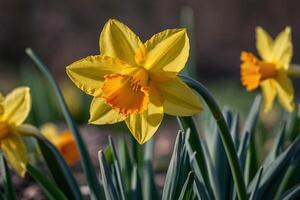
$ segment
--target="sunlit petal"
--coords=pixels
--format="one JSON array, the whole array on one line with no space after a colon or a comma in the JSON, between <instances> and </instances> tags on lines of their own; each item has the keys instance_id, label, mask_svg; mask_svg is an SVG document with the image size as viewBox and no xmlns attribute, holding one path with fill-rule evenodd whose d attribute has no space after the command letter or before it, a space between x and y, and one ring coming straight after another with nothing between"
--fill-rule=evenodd
<instances>
[{"instance_id":1,"label":"sunlit petal","mask_svg":"<svg viewBox=\"0 0 300 200\"><path fill-rule=\"evenodd\" d=\"M160 74L162 76L161 72L168 72L172 74L181 71L184 67L187 61L189 54L189 40L185 29L169 29L154 35L150 40L146 41L145 46L147 54L145 60L144 67L154 73Z\"/></svg>"},{"instance_id":2,"label":"sunlit petal","mask_svg":"<svg viewBox=\"0 0 300 200\"><path fill-rule=\"evenodd\" d=\"M263 108L264 112L269 112L272 107L276 94L275 81L274 79L268 79L270 80L266 80L261 83L262 92L263 96Z\"/></svg>"},{"instance_id":3,"label":"sunlit petal","mask_svg":"<svg viewBox=\"0 0 300 200\"><path fill-rule=\"evenodd\" d=\"M273 40L270 36L263 28L259 27L257 27L256 30L256 47L259 54L262 59L266 61L271 61L272 57L273 47Z\"/></svg>"},{"instance_id":4,"label":"sunlit petal","mask_svg":"<svg viewBox=\"0 0 300 200\"><path fill-rule=\"evenodd\" d=\"M156 105L151 102L150 102L146 111L132 115L129 116L125 121L132 134L137 141L141 144L142 144L148 141L154 134L157 130L163 118L163 106L161 105Z\"/></svg>"},{"instance_id":5,"label":"sunlit petal","mask_svg":"<svg viewBox=\"0 0 300 200\"><path fill-rule=\"evenodd\" d=\"M94 124L100 125L107 124L113 124L122 121L127 118L124 115L120 114L116 111L110 106L105 103L102 98L94 98L92 101L90 108L90 116L89 123Z\"/></svg>"},{"instance_id":6,"label":"sunlit petal","mask_svg":"<svg viewBox=\"0 0 300 200\"><path fill-rule=\"evenodd\" d=\"M1 148L4 154L6 159L7 159L10 166L22 177L24 177L26 171L27 159L27 150L25 145L21 137L21 136L18 135L14 133L10 133L9 136L2 140L1 141Z\"/></svg>"},{"instance_id":7,"label":"sunlit petal","mask_svg":"<svg viewBox=\"0 0 300 200\"><path fill-rule=\"evenodd\" d=\"M164 112L170 115L179 116L190 116L195 114L201 111L203 109L202 108L199 96L198 96L183 82L178 78L176 78L172 80L160 85L159 87L163 95L164 101Z\"/></svg>"},{"instance_id":8,"label":"sunlit petal","mask_svg":"<svg viewBox=\"0 0 300 200\"><path fill-rule=\"evenodd\" d=\"M291 29L290 27L286 27L285 30L278 34L278 35L275 40L274 44L273 53L273 58L274 62L278 62L279 63L279 67L283 67L284 69L288 69L289 67L293 52L293 48L291 38Z\"/></svg>"},{"instance_id":9,"label":"sunlit petal","mask_svg":"<svg viewBox=\"0 0 300 200\"><path fill-rule=\"evenodd\" d=\"M89 95L98 97L101 96L101 89L104 78L105 75L120 71L126 67L127 67L127 64L123 62L116 58L112 58L107 56L103 56L90 56L73 63L67 67L67 73L70 78L75 84L78 87Z\"/></svg>"},{"instance_id":10,"label":"sunlit petal","mask_svg":"<svg viewBox=\"0 0 300 200\"><path fill-rule=\"evenodd\" d=\"M278 75L278 77L275 85L278 95L279 101L284 108L289 112L292 112L294 108L294 91L293 86L291 81L286 74L286 73L281 71Z\"/></svg>"},{"instance_id":11,"label":"sunlit petal","mask_svg":"<svg viewBox=\"0 0 300 200\"><path fill-rule=\"evenodd\" d=\"M142 45L142 43L137 35L125 25L117 20L113 19L110 19L105 25L101 33L100 38L100 50L101 54L109 56L118 58L132 65L133 67L135 64L135 54L136 50Z\"/></svg>"},{"instance_id":12,"label":"sunlit petal","mask_svg":"<svg viewBox=\"0 0 300 200\"><path fill-rule=\"evenodd\" d=\"M24 122L30 111L31 107L31 100L30 89L27 87L20 87L15 89L5 97L3 104L4 104L4 112L2 118L3 121L7 121L7 123L17 126Z\"/></svg>"}]
</instances>

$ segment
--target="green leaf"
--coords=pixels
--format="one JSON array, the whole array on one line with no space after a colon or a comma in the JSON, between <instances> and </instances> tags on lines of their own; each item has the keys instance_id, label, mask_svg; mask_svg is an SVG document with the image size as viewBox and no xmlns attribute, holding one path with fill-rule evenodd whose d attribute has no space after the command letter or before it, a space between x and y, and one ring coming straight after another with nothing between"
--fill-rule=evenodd
<instances>
[{"instance_id":1,"label":"green leaf","mask_svg":"<svg viewBox=\"0 0 300 200\"><path fill-rule=\"evenodd\" d=\"M12 181L11 176L11 174L6 161L3 154L1 152L0 154L0 163L1 173L3 177L4 192L4 196L6 200L16 200L16 193L15 188Z\"/></svg>"},{"instance_id":2,"label":"green leaf","mask_svg":"<svg viewBox=\"0 0 300 200\"><path fill-rule=\"evenodd\" d=\"M242 169L246 168L245 167L247 152L249 146L250 140L249 133L247 132L246 131L245 135L242 140L239 146L238 155L240 164Z\"/></svg>"},{"instance_id":3,"label":"green leaf","mask_svg":"<svg viewBox=\"0 0 300 200\"><path fill-rule=\"evenodd\" d=\"M252 138L255 132L255 127L256 127L259 115L259 113L261 106L262 99L260 95L258 95L254 100L249 113L246 120L243 128L242 135L244 137L247 131L250 135L250 138Z\"/></svg>"},{"instance_id":4,"label":"green leaf","mask_svg":"<svg viewBox=\"0 0 300 200\"><path fill-rule=\"evenodd\" d=\"M49 180L49 178L39 171L34 167L32 165L28 164L27 167L27 171L30 175L30 176L34 178L37 183L41 186L46 196L49 200L67 200L67 199L62 192L53 182Z\"/></svg>"},{"instance_id":5,"label":"green leaf","mask_svg":"<svg viewBox=\"0 0 300 200\"><path fill-rule=\"evenodd\" d=\"M194 176L193 172L189 172L188 176L183 186L179 197L178 200L190 200L192 195L193 189Z\"/></svg>"},{"instance_id":6,"label":"green leaf","mask_svg":"<svg viewBox=\"0 0 300 200\"><path fill-rule=\"evenodd\" d=\"M142 191L140 178L138 172L137 166L135 165L133 169L131 181L131 199L134 200L138 200L143 199L142 195Z\"/></svg>"},{"instance_id":7,"label":"green leaf","mask_svg":"<svg viewBox=\"0 0 300 200\"><path fill-rule=\"evenodd\" d=\"M113 183L111 172L109 168L108 164L102 151L99 151L98 153L98 157L100 165L100 169L102 180L102 182L106 199L107 200L116 200L121 198L117 196L117 191L114 184Z\"/></svg>"},{"instance_id":8,"label":"green leaf","mask_svg":"<svg viewBox=\"0 0 300 200\"><path fill-rule=\"evenodd\" d=\"M126 142L125 138L123 137L119 139L118 143L118 147L119 153L118 151L120 165L122 173L122 175L124 179L124 186L128 197L129 195L130 197L131 183L131 176L133 168L132 161L131 157L130 157Z\"/></svg>"},{"instance_id":9,"label":"green leaf","mask_svg":"<svg viewBox=\"0 0 300 200\"><path fill-rule=\"evenodd\" d=\"M33 61L39 69L44 75L48 80L54 91L66 121L70 130L74 137L80 153L81 159L81 163L86 176L89 187L91 191L92 196L96 198L96 199L100 199L103 198L103 194L102 189L98 180L96 172L94 168L86 146L86 145L81 136L77 126L72 117L64 99L61 91L57 83L49 71L45 64L42 63L42 62L29 47L25 50L27 54Z\"/></svg>"},{"instance_id":10,"label":"green leaf","mask_svg":"<svg viewBox=\"0 0 300 200\"><path fill-rule=\"evenodd\" d=\"M176 140L173 152L170 163L168 168L164 186L163 190L162 199L165 200L172 200L176 198L176 186L177 188L180 173L180 169L182 160L182 156L184 144L184 140L182 131L179 131Z\"/></svg>"},{"instance_id":11,"label":"green leaf","mask_svg":"<svg viewBox=\"0 0 300 200\"><path fill-rule=\"evenodd\" d=\"M190 149L190 151L188 148L188 152L190 156L195 150L197 153L195 158L201 171L203 178L205 184L210 193L212 193L212 190L209 182L209 178L207 166L201 163L205 163L205 157L203 152L203 148L202 146L199 138L197 129L192 117L177 117L177 120L183 132L184 131L187 135L187 132L189 132L189 136L187 137Z\"/></svg>"},{"instance_id":12,"label":"green leaf","mask_svg":"<svg viewBox=\"0 0 300 200\"><path fill-rule=\"evenodd\" d=\"M299 184L295 186L283 194L281 198L279 199L284 200L292 200L297 198L297 200L300 196L300 184Z\"/></svg>"},{"instance_id":13,"label":"green leaf","mask_svg":"<svg viewBox=\"0 0 300 200\"><path fill-rule=\"evenodd\" d=\"M276 158L276 160L271 163L267 166L265 166L260 183L259 187L257 190L257 197L258 199L262 198L264 194L270 196L270 193L266 192L268 188L276 188L276 185L278 185L282 179L283 173L281 172L285 172L289 165L290 165L297 161L297 159L293 159L300 153L300 136L298 136L294 142L280 155ZM255 187L255 183L258 177L258 173L257 173L253 180L250 183L248 188L248 192L252 193L253 192ZM276 194L271 194L274 195Z\"/></svg>"},{"instance_id":14,"label":"green leaf","mask_svg":"<svg viewBox=\"0 0 300 200\"><path fill-rule=\"evenodd\" d=\"M206 187L204 183L202 175L200 171L200 168L195 160L195 155L198 153L194 152L190 157L190 162L191 168L195 175L194 180L195 178L195 183L194 188L196 189L194 189L199 200L200 199L205 199L203 200L210 199L215 199L213 195L214 194L211 194L209 195Z\"/></svg>"},{"instance_id":15,"label":"green leaf","mask_svg":"<svg viewBox=\"0 0 300 200\"><path fill-rule=\"evenodd\" d=\"M191 132L189 128L188 128L185 133L186 135L185 144L187 151L189 155L190 161L190 165L194 172L196 177L197 177L203 186L203 191L204 189L209 197L214 198L214 196L212 188L210 184L209 175L207 167L207 164L202 164L204 163L208 163L207 158L205 158L205 154L202 148L202 144L200 140L199 141L200 146L197 148L196 149L196 150L191 147L191 142L192 140L190 138ZM200 157L196 155L199 153L203 155L199 156L201 157L201 162L198 160L196 159ZM204 174L206 174L207 178L206 182L204 179ZM199 150L200 147L202 151L197 151L197 149ZM203 172L204 169L207 172Z\"/></svg>"},{"instance_id":16,"label":"green leaf","mask_svg":"<svg viewBox=\"0 0 300 200\"><path fill-rule=\"evenodd\" d=\"M144 158L143 177L142 182L143 180L143 199L147 200L158 199L159 199L159 195L155 184L155 177L152 163L153 159L154 145L154 138L153 138L145 144Z\"/></svg>"},{"instance_id":17,"label":"green leaf","mask_svg":"<svg viewBox=\"0 0 300 200\"><path fill-rule=\"evenodd\" d=\"M283 193L285 191L295 183L299 183L300 182L300 178L298 173L299 173L300 162L299 161L289 166L279 186L274 199L281 199L279 198Z\"/></svg>"},{"instance_id":18,"label":"green leaf","mask_svg":"<svg viewBox=\"0 0 300 200\"><path fill-rule=\"evenodd\" d=\"M41 136L34 136L37 140L42 154L44 159L45 160L50 171L57 185L59 185L66 196L70 199L75 199L79 200L83 199L81 195L80 190L77 184L77 182L72 173L69 167L64 159L60 153L52 143L51 143L45 138Z\"/></svg>"},{"instance_id":19,"label":"green leaf","mask_svg":"<svg viewBox=\"0 0 300 200\"><path fill-rule=\"evenodd\" d=\"M239 116L238 114L234 114L232 120L230 128L231 136L232 136L235 147L237 149L239 148L239 144L240 140L239 135L240 134L239 129L240 129L239 124L240 123L239 120Z\"/></svg>"},{"instance_id":20,"label":"green leaf","mask_svg":"<svg viewBox=\"0 0 300 200\"><path fill-rule=\"evenodd\" d=\"M105 157L109 165L112 165L113 163L113 158L112 151L110 146L107 146L104 151Z\"/></svg>"},{"instance_id":21,"label":"green leaf","mask_svg":"<svg viewBox=\"0 0 300 200\"><path fill-rule=\"evenodd\" d=\"M124 200L126 199L125 189L124 186L124 182L123 180L121 171L118 156L115 147L114 142L111 136L109 136L109 145L110 145L113 158L113 166L115 170L116 174L116 182L117 190L118 194L122 197L120 198Z\"/></svg>"},{"instance_id":22,"label":"green leaf","mask_svg":"<svg viewBox=\"0 0 300 200\"><path fill-rule=\"evenodd\" d=\"M148 160L146 161L145 161L144 165L143 182L143 190L144 194L143 196L145 200L159 199L159 194L157 188L155 184L155 180L154 179L155 175L153 169L152 162Z\"/></svg>"},{"instance_id":23,"label":"green leaf","mask_svg":"<svg viewBox=\"0 0 300 200\"><path fill-rule=\"evenodd\" d=\"M257 159L255 144L255 128L257 124L260 109L261 105L261 97L259 94L255 99L252 105L249 113L246 120L242 133L242 140L245 140L246 134L247 133L249 133L249 146L246 157L245 161L246 163L245 164L241 163L243 167L244 166L245 166L244 171L243 169L244 173L245 183L248 184L255 174L257 170L258 166ZM240 161L244 161L244 156L242 153Z\"/></svg>"},{"instance_id":24,"label":"green leaf","mask_svg":"<svg viewBox=\"0 0 300 200\"><path fill-rule=\"evenodd\" d=\"M258 190L261 179L262 174L263 170L263 167L261 167L258 172L258 178L257 178L255 183L253 184L255 185L254 188L253 192L252 192L250 197L249 200L253 200L257 199L257 190Z\"/></svg>"},{"instance_id":25,"label":"green leaf","mask_svg":"<svg viewBox=\"0 0 300 200\"><path fill-rule=\"evenodd\" d=\"M284 145L285 129L285 125L284 123L282 127L281 125L279 132L276 137L271 150L269 153L267 158L265 159L264 164L265 166L270 164L271 162L275 160L278 155L283 151Z\"/></svg>"},{"instance_id":26,"label":"green leaf","mask_svg":"<svg viewBox=\"0 0 300 200\"><path fill-rule=\"evenodd\" d=\"M224 146L215 122L214 121L210 122L212 123L211 130L206 132L206 137L209 144L209 152L211 156L213 165L213 170L214 170L213 174L215 179L213 182L214 182L214 189L216 197L216 199L229 199L232 193L233 184L231 177L231 173L229 164L224 147ZM227 126L231 128L232 124L233 115L228 109L224 109L223 114L226 120Z\"/></svg>"},{"instance_id":27,"label":"green leaf","mask_svg":"<svg viewBox=\"0 0 300 200\"><path fill-rule=\"evenodd\" d=\"M247 194L246 192L246 188L244 180L242 175L242 171L240 167L238 158L233 141L232 140L230 132L223 115L218 105L215 100L207 89L206 87L205 87L199 82L189 77L184 76L180 75L180 78L192 88L201 95L201 96L206 103L210 110L218 126L221 139L225 149L226 155L228 159L232 175L235 185L235 187L237 191L238 197L240 200L245 199Z\"/></svg>"},{"instance_id":28,"label":"green leaf","mask_svg":"<svg viewBox=\"0 0 300 200\"><path fill-rule=\"evenodd\" d=\"M298 135L299 134L300 120L298 116L298 109L295 109L292 113L288 113L287 119L286 130L286 134L285 134L289 140L293 141Z\"/></svg>"}]
</instances>

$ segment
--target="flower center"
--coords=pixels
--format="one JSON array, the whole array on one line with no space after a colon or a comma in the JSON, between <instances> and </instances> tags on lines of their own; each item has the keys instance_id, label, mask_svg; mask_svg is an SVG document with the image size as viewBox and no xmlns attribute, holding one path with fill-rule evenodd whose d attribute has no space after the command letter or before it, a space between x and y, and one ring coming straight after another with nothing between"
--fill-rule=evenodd
<instances>
[{"instance_id":1,"label":"flower center","mask_svg":"<svg viewBox=\"0 0 300 200\"><path fill-rule=\"evenodd\" d=\"M148 82L149 78L146 70L142 68L130 68L125 70L120 73L116 73L107 75L105 77L104 83L102 87L102 98L104 98L105 102L110 105L114 109L120 113L126 116L144 111L146 109L149 102L149 93Z\"/></svg>"},{"instance_id":2,"label":"flower center","mask_svg":"<svg viewBox=\"0 0 300 200\"><path fill-rule=\"evenodd\" d=\"M255 89L259 86L261 82L267 79L274 78L276 78L278 71L276 68L275 64L267 62L260 60L257 58L251 53L246 52L242 52L241 57L242 64L241 65L241 78L242 84L246 87L248 91L251 91Z\"/></svg>"},{"instance_id":3,"label":"flower center","mask_svg":"<svg viewBox=\"0 0 300 200\"><path fill-rule=\"evenodd\" d=\"M0 122L0 141L8 136L9 132L9 128L7 124L3 122Z\"/></svg>"}]
</instances>

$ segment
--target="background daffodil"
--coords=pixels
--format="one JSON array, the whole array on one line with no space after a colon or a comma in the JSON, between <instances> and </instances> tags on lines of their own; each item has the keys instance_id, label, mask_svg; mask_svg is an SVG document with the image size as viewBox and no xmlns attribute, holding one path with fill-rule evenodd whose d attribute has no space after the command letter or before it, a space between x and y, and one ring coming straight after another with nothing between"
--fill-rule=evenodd
<instances>
[{"instance_id":1,"label":"background daffodil","mask_svg":"<svg viewBox=\"0 0 300 200\"><path fill-rule=\"evenodd\" d=\"M51 123L46 123L48 124L44 124L41 128L41 133L52 143L53 143L63 156L67 163L71 166L77 161L80 160L80 154L75 142L75 140L73 137L72 133L68 130L61 132L59 131L57 126Z\"/></svg>"},{"instance_id":2,"label":"background daffodil","mask_svg":"<svg viewBox=\"0 0 300 200\"><path fill-rule=\"evenodd\" d=\"M94 97L90 109L90 116L89 123L96 124L112 124L125 120L127 126L137 141L141 144L149 140L157 130L163 118L164 113L177 116L190 116L202 110L199 98L188 86L177 77L177 73L183 69L189 54L189 40L185 29L168 29L155 35L143 44L137 35L125 25L115 19L107 21L100 35L100 55L86 57L72 64L67 67L67 73L73 82L86 93Z\"/></svg>"},{"instance_id":3,"label":"background daffodil","mask_svg":"<svg viewBox=\"0 0 300 200\"><path fill-rule=\"evenodd\" d=\"M23 177L26 171L27 159L27 150L25 145L17 128L24 122L28 115L30 111L31 107L31 102L30 89L27 87L19 87L14 90L5 97L0 94L0 140L1 150L10 165L19 175Z\"/></svg>"},{"instance_id":4,"label":"background daffodil","mask_svg":"<svg viewBox=\"0 0 300 200\"><path fill-rule=\"evenodd\" d=\"M261 86L264 102L264 111L267 112L272 108L273 102L277 94L280 103L287 111L291 112L294 108L294 91L292 83L288 76L287 71L290 65L293 50L291 38L291 28L287 27L273 40L266 31L260 27L256 27L256 47L261 59L257 58L253 54L246 52L242 52L241 57L242 64L241 65L241 78L242 84L246 87L249 92L255 89L259 86Z\"/></svg>"}]
</instances>

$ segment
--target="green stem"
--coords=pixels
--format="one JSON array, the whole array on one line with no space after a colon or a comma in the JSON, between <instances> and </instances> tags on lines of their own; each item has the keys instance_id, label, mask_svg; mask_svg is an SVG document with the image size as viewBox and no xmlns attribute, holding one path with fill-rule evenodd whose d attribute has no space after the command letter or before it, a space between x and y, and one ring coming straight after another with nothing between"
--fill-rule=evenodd
<instances>
[{"instance_id":1,"label":"green stem","mask_svg":"<svg viewBox=\"0 0 300 200\"><path fill-rule=\"evenodd\" d=\"M287 73L289 77L296 78L300 78L300 68L296 67L298 68L295 67L293 68L288 69Z\"/></svg>"},{"instance_id":2,"label":"green stem","mask_svg":"<svg viewBox=\"0 0 300 200\"><path fill-rule=\"evenodd\" d=\"M60 106L62 110L66 121L76 141L76 143L79 149L81 158L81 163L83 167L84 172L85 172L88 184L91 190L92 196L93 194L96 199L102 199L103 195L102 190L98 181L96 172L94 168L85 143L84 142L79 132L78 128L72 118L61 92L57 83L47 68L36 55L30 48L27 48L26 51L27 55L33 60L36 65L45 76L48 80L53 88L57 98Z\"/></svg>"},{"instance_id":3,"label":"green stem","mask_svg":"<svg viewBox=\"0 0 300 200\"><path fill-rule=\"evenodd\" d=\"M245 200L247 196L245 183L242 174L238 159L229 129L218 105L208 90L199 82L189 77L184 76L180 76L181 79L185 82L192 88L198 92L202 97L208 106L210 110L218 125L220 132L220 136L223 143L224 147L229 163L234 182L237 190L238 198L241 200Z\"/></svg>"}]
</instances>

